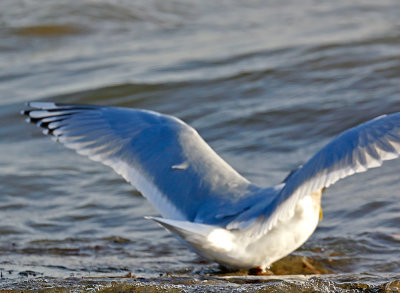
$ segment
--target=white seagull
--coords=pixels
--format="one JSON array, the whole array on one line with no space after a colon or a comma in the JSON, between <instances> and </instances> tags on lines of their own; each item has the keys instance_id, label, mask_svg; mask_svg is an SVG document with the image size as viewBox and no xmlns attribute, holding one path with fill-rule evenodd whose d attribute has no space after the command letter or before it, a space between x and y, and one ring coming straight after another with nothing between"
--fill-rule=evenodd
<instances>
[{"instance_id":1,"label":"white seagull","mask_svg":"<svg viewBox=\"0 0 400 293\"><path fill-rule=\"evenodd\" d=\"M192 127L175 117L146 110L86 105L72 105L47 102L30 102L27 110L22 111L29 121L44 129L44 133L52 136L59 142L83 155L109 166L137 188L155 207L162 217L147 217L165 227L190 248L203 257L227 267L238 269L258 268L264 271L274 262L293 252L308 239L316 228L321 214L321 197L323 190L342 178L380 166L383 161L397 158L400 154L400 113L381 116L343 132L324 147L300 168L293 172L283 183L267 188L257 186L243 177L214 152Z\"/></svg>"}]
</instances>

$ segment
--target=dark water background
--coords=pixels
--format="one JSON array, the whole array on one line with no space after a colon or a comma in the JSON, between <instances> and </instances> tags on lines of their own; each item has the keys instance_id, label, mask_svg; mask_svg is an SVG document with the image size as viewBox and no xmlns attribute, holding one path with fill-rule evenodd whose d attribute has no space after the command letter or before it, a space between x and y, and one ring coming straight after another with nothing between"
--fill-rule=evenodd
<instances>
[{"instance_id":1,"label":"dark water background","mask_svg":"<svg viewBox=\"0 0 400 293\"><path fill-rule=\"evenodd\" d=\"M0 267L2 288L17 288L28 279L123 275L127 273L152 278L169 273L190 278L221 274L216 264L202 261L161 228L142 217L158 214L132 187L106 167L79 156L46 138L34 127L26 124L18 113L24 106L24 102L34 100L136 107L149 109L175 115L194 126L210 145L239 172L258 184L266 186L280 182L285 176L341 131L378 115L400 111L400 4L397 0L369 1L314 1L310 0L250 1L138 0L134 1L2 0L0 4ZM400 279L400 161L390 161L380 168L342 180L325 192L323 202L324 218L310 240L293 255L305 256L334 273L328 276L313 277L314 283L305 282L311 290L325 290L327 282L337 290L347 275L351 283L374 286Z\"/></svg>"}]
</instances>

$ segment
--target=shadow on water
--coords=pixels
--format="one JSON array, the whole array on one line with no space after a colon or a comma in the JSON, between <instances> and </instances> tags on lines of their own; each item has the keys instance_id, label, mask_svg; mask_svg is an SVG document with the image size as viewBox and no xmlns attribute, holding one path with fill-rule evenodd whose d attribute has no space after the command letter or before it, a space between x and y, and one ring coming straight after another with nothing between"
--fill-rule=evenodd
<instances>
[{"instance_id":1,"label":"shadow on water","mask_svg":"<svg viewBox=\"0 0 400 293\"><path fill-rule=\"evenodd\" d=\"M74 35L84 34L86 31L86 29L72 25L38 25L36 26L29 26L16 28L10 31L10 33L20 36L29 37L60 37Z\"/></svg>"}]
</instances>

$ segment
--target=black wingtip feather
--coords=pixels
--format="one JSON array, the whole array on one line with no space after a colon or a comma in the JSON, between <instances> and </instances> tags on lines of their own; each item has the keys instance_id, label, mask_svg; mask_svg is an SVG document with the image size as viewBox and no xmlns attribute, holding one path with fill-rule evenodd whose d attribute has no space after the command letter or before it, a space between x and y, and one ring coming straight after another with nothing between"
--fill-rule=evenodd
<instances>
[{"instance_id":1,"label":"black wingtip feather","mask_svg":"<svg viewBox=\"0 0 400 293\"><path fill-rule=\"evenodd\" d=\"M49 126L52 122L60 122L66 120L70 116L76 114L75 112L70 113L72 109L72 111L80 112L80 110L90 110L97 109L102 106L86 105L62 104L50 102L27 102L26 105L31 108L23 110L21 110L19 114L26 116L26 122L34 124L43 129L43 133L50 136L57 137L53 132L61 126L50 129ZM44 111L46 114L42 116L41 114L37 117L32 117L35 111ZM52 117L56 118L46 122L46 118L53 118ZM55 112L65 112L61 114L51 114Z\"/></svg>"}]
</instances>

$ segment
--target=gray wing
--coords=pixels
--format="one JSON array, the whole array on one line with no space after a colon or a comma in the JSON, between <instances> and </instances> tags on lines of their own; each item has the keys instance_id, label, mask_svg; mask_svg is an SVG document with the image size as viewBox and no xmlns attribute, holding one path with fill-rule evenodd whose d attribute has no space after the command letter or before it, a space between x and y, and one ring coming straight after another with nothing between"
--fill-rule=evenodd
<instances>
[{"instance_id":1,"label":"gray wing","mask_svg":"<svg viewBox=\"0 0 400 293\"><path fill-rule=\"evenodd\" d=\"M293 173L288 179L280 192L262 211L249 209L236 218L228 227L232 229L252 226L254 234L261 235L267 232L276 224L279 219L286 218L293 213L296 203L305 196L329 186L341 179L350 175L366 171L367 169L381 166L384 161L398 158L400 154L400 113L381 116L344 132L337 137L318 152L302 167Z\"/></svg>"},{"instance_id":2,"label":"gray wing","mask_svg":"<svg viewBox=\"0 0 400 293\"><path fill-rule=\"evenodd\" d=\"M252 194L257 188L240 175L210 148L195 130L177 118L150 111L133 109L96 106L74 105L35 102L27 104L32 108L22 112L27 115L29 121L45 129L44 133L52 136L67 147L111 167L139 190L156 208L165 217L173 219L205 222L212 221L225 215L229 216L247 208L243 198Z\"/></svg>"}]
</instances>

